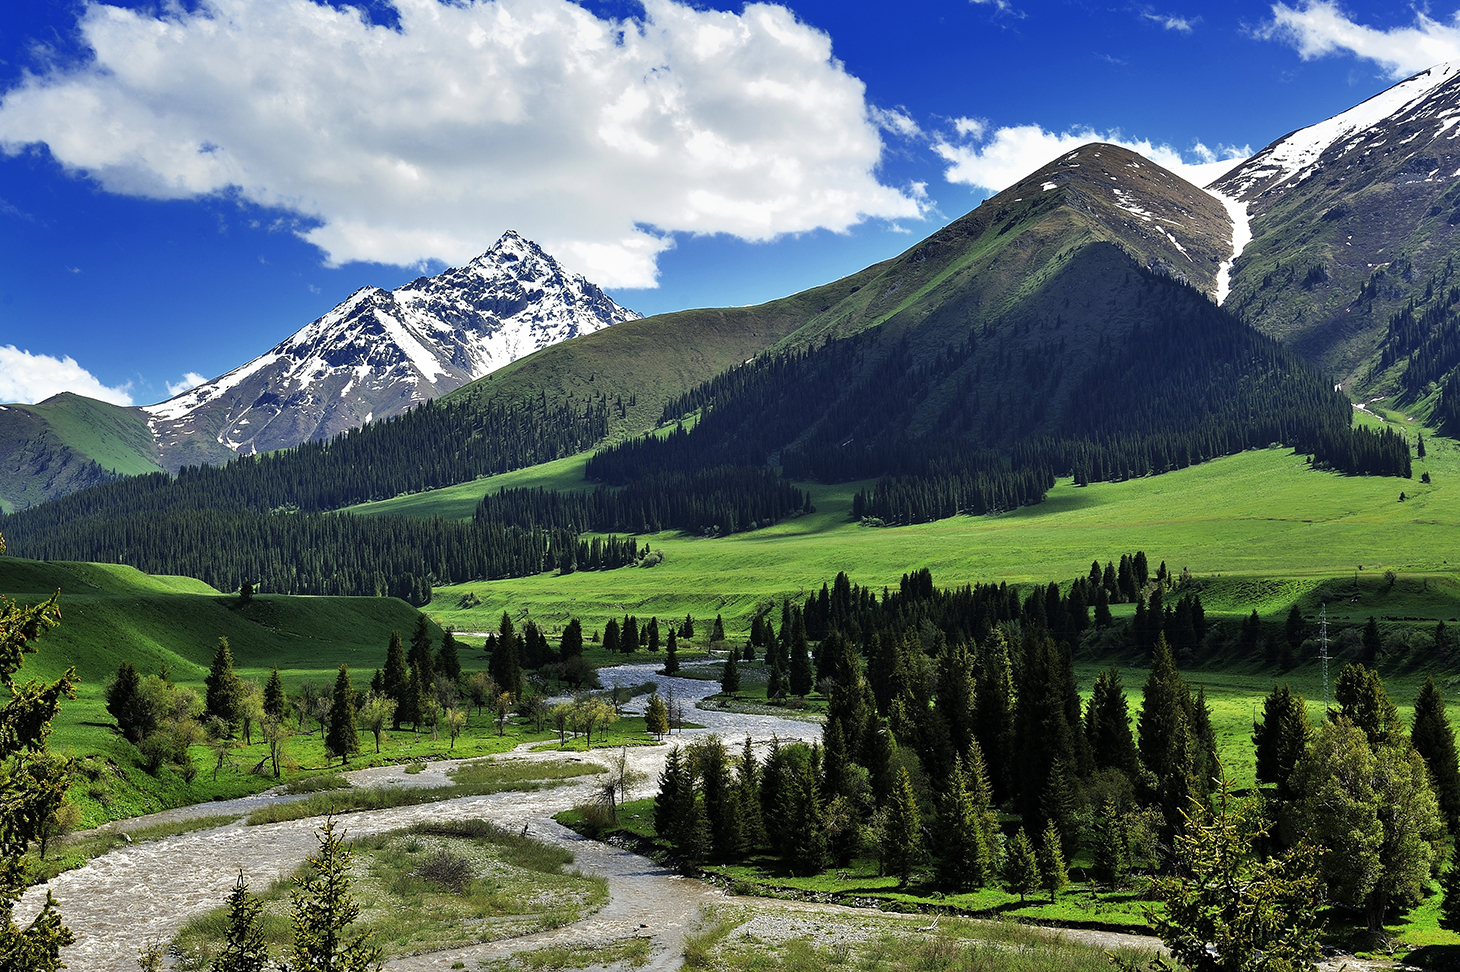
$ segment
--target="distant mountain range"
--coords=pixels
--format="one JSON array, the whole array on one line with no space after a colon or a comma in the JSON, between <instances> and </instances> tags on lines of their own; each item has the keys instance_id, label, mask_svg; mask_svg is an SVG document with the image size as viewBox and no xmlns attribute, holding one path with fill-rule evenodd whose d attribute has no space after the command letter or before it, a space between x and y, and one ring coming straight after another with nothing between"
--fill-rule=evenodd
<instances>
[{"instance_id":1,"label":"distant mountain range","mask_svg":"<svg viewBox=\"0 0 1460 972\"><path fill-rule=\"evenodd\" d=\"M131 410L94 402L88 411L106 417L106 426L127 429L123 437L67 434L77 395L60 396L38 406L12 406L0 415L0 451L7 457L0 471L0 504L18 509L123 474L225 462L237 455L271 451L333 436L375 420L392 417L428 399L434 399L546 346L641 316L620 306L584 277L567 270L533 242L510 230L483 254L466 265L414 280L392 291L367 286L253 361L158 404Z\"/></svg>"},{"instance_id":2,"label":"distant mountain range","mask_svg":"<svg viewBox=\"0 0 1460 972\"><path fill-rule=\"evenodd\" d=\"M821 287L755 307L693 310L639 319L513 233L472 264L391 291L364 289L272 351L222 377L140 413L153 433L152 451L126 469L80 450L75 464L100 463L68 477L20 428L53 433L43 418L0 412L0 442L24 442L28 465L0 479L0 501L19 506L152 463L166 469L322 439L440 396L466 439L497 436L496 446L446 457L414 486L409 473L301 502L302 508L333 508L364 492L455 483L511 465L519 448L491 429L513 407L561 408L575 431L555 441L574 449L652 429L675 402L731 369L870 332L908 342L908 367L931 368L937 355L969 341L966 376L939 389L923 412L908 415L911 430L937 429L940 415L1001 430L971 444L1056 434L1099 357L1169 323L1149 279L1187 284L1308 361L1317 374L1364 395L1401 393L1417 412L1460 432L1460 280L1452 280L1460 205L1460 74L1447 64L1408 79L1347 112L1283 137L1202 189L1129 150L1098 143L1067 153L899 256ZM443 413L400 422L371 441L438 435ZM568 427L539 415L538 442L520 461L538 461L547 430ZM810 414L802 433L812 437L819 418ZM1229 381L1242 379L1234 360Z\"/></svg>"}]
</instances>

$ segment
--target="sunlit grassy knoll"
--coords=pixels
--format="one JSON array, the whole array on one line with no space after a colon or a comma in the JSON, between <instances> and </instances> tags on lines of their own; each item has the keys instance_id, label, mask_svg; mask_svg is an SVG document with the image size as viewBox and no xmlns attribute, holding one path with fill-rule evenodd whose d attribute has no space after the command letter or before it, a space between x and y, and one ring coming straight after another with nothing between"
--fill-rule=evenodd
<instances>
[{"instance_id":1,"label":"sunlit grassy knoll","mask_svg":"<svg viewBox=\"0 0 1460 972\"><path fill-rule=\"evenodd\" d=\"M1251 451L1160 476L1080 487L1061 480L1042 504L1001 515L954 518L907 527L871 528L850 522L851 496L868 484L809 485L817 511L756 531L714 538L665 533L641 538L666 556L659 566L476 582L441 588L427 611L443 623L478 631L505 612L559 626L572 616L597 629L611 616L712 617L719 612L736 631L745 631L754 611L785 595L803 597L844 570L860 585L895 585L907 571L930 567L937 584L1064 581L1087 572L1092 559L1109 560L1139 549L1176 572L1188 566L1195 574L1317 580L1393 569L1401 575L1445 575L1460 570L1454 539L1460 532L1460 507L1445 491L1460 487L1460 452L1452 441L1433 436L1412 480L1348 476L1310 469L1303 456L1281 449ZM481 599L475 607L460 606L467 593ZM1417 478L1427 468L1435 481L1427 486Z\"/></svg>"},{"instance_id":2,"label":"sunlit grassy knoll","mask_svg":"<svg viewBox=\"0 0 1460 972\"><path fill-rule=\"evenodd\" d=\"M73 665L81 678L77 699L64 703L50 743L56 751L82 759L69 797L81 810L85 827L190 804L237 797L272 787L282 781L255 769L267 765L267 749L256 726L250 744L233 749L214 778L215 752L204 744L190 750L196 773L190 780L166 765L153 777L140 768L138 752L116 734L103 694L123 658L148 676L166 666L173 681L200 694L219 636L228 636L240 676L262 684L278 664L287 689L295 694L306 681L328 691L342 662L351 666L356 690L363 690L384 660L391 630L411 634L418 612L398 599L258 595L247 606L190 578L155 577L118 565L43 563L0 556L0 590L29 603L61 590L62 625L44 634L21 677L54 678ZM426 729L389 732L378 756L371 734L361 731L362 752L351 760L352 769L389 762L486 755L503 752L521 743L557 739L554 733L512 717L500 735L491 712L468 709L467 726L453 746L444 729L435 739ZM340 765L325 754L320 726L311 719L286 743L284 782ZM641 718L610 726L604 742L647 741ZM466 640L459 655L467 671L486 668L480 640Z\"/></svg>"},{"instance_id":3,"label":"sunlit grassy knoll","mask_svg":"<svg viewBox=\"0 0 1460 972\"><path fill-rule=\"evenodd\" d=\"M573 859L570 852L497 828L484 820L421 824L407 830L352 841L352 893L362 912L354 930L368 930L387 957L421 953L514 936L575 921L607 900L607 882L567 869ZM186 924L172 943L183 959L179 969L207 969L227 928L227 910L221 907ZM291 938L289 879L259 890L264 901L263 930L271 952L278 958Z\"/></svg>"}]
</instances>

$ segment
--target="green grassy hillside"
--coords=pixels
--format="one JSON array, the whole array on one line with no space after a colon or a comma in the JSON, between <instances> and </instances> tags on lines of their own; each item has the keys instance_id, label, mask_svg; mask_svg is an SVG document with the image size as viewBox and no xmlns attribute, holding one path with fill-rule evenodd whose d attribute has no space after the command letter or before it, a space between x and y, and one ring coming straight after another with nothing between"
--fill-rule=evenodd
<instances>
[{"instance_id":1,"label":"green grassy hillside","mask_svg":"<svg viewBox=\"0 0 1460 972\"><path fill-rule=\"evenodd\" d=\"M1415 480L1351 476L1312 470L1303 457L1282 449L1252 451L1157 477L1079 487L1062 480L1043 503L1002 515L956 518L906 527L866 527L849 521L851 496L865 484L809 485L817 512L756 531L716 538L661 534L646 539L666 556L660 566L472 583L438 589L427 613L465 630L480 630L504 611L554 624L573 614L592 626L624 613L670 617L723 615L740 623L768 599L805 593L844 570L863 585L896 584L901 574L927 565L939 584L991 581L1027 582L1070 579L1091 565L1141 548L1176 571L1186 566L1199 575L1304 579L1313 585L1326 578L1377 578L1390 568L1401 575L1448 577L1460 570L1455 538L1460 535L1460 452L1453 440L1429 439L1428 459L1416 461ZM1256 604L1235 597L1225 610L1285 612L1289 603L1264 597ZM480 599L479 607L459 607L468 593ZM1417 476L1427 470L1435 482L1422 485Z\"/></svg>"},{"instance_id":2,"label":"green grassy hillside","mask_svg":"<svg viewBox=\"0 0 1460 972\"><path fill-rule=\"evenodd\" d=\"M105 480L109 474L132 475L160 471L152 435L140 410L116 406L70 393L62 393L36 405L5 405L0 412L0 453L11 458L0 471L0 512L33 505Z\"/></svg>"},{"instance_id":3,"label":"green grassy hillside","mask_svg":"<svg viewBox=\"0 0 1460 972\"><path fill-rule=\"evenodd\" d=\"M21 677L53 679L74 665L81 680L76 700L66 703L55 723L54 748L77 756L98 755L124 768L133 762L133 750L112 731L113 720L105 710L104 689L124 658L145 674L157 673L166 664L174 681L200 692L220 635L229 638L240 676L264 682L275 664L284 670L286 687L292 692L305 680L332 685L339 664L349 664L361 688L382 662L392 629L411 635L418 612L402 601L386 598L256 596L247 606L191 578L150 576L121 565L39 562L0 555L0 591L23 603L34 603L59 590L62 623L40 639L38 653L28 658ZM236 795L270 785L266 779L233 774L224 777L223 789L209 788L204 774L188 786L175 777L156 781L133 767L113 783L109 812L81 800L90 816L125 816L222 795Z\"/></svg>"},{"instance_id":4,"label":"green grassy hillside","mask_svg":"<svg viewBox=\"0 0 1460 972\"><path fill-rule=\"evenodd\" d=\"M397 515L423 517L440 517L457 520L470 520L482 496L504 489L523 488L541 488L558 491L586 490L594 486L584 480L585 467L591 452L584 452L547 463L439 489L407 494L383 501L369 502L346 508L346 512L366 516Z\"/></svg>"}]
</instances>

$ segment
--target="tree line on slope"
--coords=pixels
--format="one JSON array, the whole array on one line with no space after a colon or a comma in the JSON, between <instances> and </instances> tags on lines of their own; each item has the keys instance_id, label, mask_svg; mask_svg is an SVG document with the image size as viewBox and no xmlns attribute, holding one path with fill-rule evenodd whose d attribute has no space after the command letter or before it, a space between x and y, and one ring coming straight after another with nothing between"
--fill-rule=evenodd
<instances>
[{"instance_id":1,"label":"tree line on slope","mask_svg":"<svg viewBox=\"0 0 1460 972\"><path fill-rule=\"evenodd\" d=\"M342 514L261 514L249 512L185 511L122 514L69 522L62 510L51 504L35 508L33 516L7 524L24 540L26 555L35 559L125 563L149 573L188 575L202 580L222 591L236 591L249 582L269 592L291 594L397 596L417 606L430 602L433 586L475 580L530 575L553 569L613 569L639 562L642 550L636 538L583 538L567 531L520 527L482 521L465 522L403 517L361 517Z\"/></svg>"},{"instance_id":2,"label":"tree line on slope","mask_svg":"<svg viewBox=\"0 0 1460 972\"><path fill-rule=\"evenodd\" d=\"M1147 279L1149 317L1122 337L1103 336L1090 360L1066 362L1063 338L1050 337L1019 350L1009 334L975 329L960 341L930 352L908 333L896 339L874 330L805 350L757 359L695 388L665 407L666 422L697 411L698 423L688 433L646 437L603 449L590 460L588 474L607 483L627 484L645 471L742 465L761 468L774 459L789 478L833 482L882 477L874 488L859 494L854 513L893 523L917 522L962 513L978 514L1038 502L1060 474L1087 483L1155 474L1280 441L1312 455L1315 464L1357 474L1410 475L1409 447L1401 435L1353 427L1349 401L1293 355L1188 289L1160 279Z\"/></svg>"}]
</instances>

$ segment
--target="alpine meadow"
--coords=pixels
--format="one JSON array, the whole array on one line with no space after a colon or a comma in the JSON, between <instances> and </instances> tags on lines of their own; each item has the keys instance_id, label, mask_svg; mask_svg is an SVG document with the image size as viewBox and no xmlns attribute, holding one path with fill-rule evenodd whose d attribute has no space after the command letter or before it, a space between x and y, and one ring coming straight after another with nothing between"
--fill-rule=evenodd
<instances>
[{"instance_id":1,"label":"alpine meadow","mask_svg":"<svg viewBox=\"0 0 1460 972\"><path fill-rule=\"evenodd\" d=\"M1005 1L916 5L876 32L839 5L608 4L591 0L204 1L158 8L127 2L15 21L28 46L0 56L0 224L67 273L46 311L20 273L0 277L0 320L30 321L1 355L0 597L0 910L0 972L54 970L908 970L1300 971L1460 964L1460 752L1449 713L1460 675L1460 52L1450 24L1418 12L1412 25L1311 0L1232 11L1067 10L1067 24ZM1020 112L1092 111L1095 97L1118 104L1123 127L1027 120ZM215 378L183 365L171 346L200 330ZM1241 50L1268 73L1196 85ZM236 316L273 300L268 327ZM83 226L121 233L94 251Z\"/></svg>"}]
</instances>

